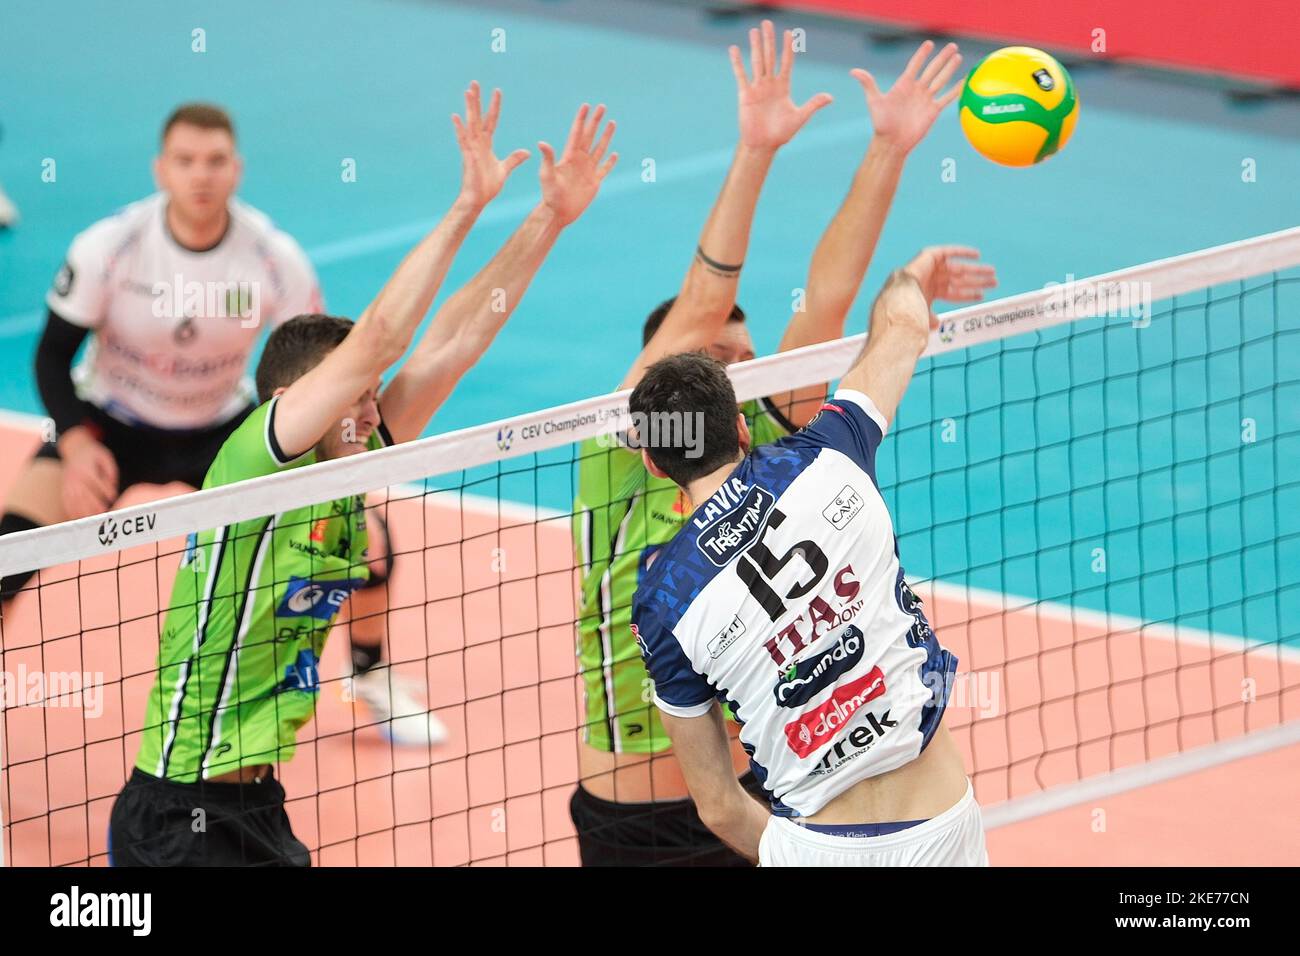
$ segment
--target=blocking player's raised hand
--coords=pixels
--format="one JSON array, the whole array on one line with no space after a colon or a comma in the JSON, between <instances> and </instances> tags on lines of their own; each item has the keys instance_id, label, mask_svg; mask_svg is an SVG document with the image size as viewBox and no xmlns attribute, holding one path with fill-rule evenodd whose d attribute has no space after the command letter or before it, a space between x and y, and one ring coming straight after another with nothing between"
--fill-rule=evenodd
<instances>
[{"instance_id":1,"label":"blocking player's raised hand","mask_svg":"<svg viewBox=\"0 0 1300 956\"><path fill-rule=\"evenodd\" d=\"M451 116L463 162L461 197L467 202L480 207L484 206L498 194L511 172L531 156L527 149L517 149L503 159L498 159L493 152L492 141L500 114L501 90L493 90L487 114L483 115L481 107L481 91L477 81L473 81L465 92L466 114L463 120L457 113Z\"/></svg>"},{"instance_id":2,"label":"blocking player's raised hand","mask_svg":"<svg viewBox=\"0 0 1300 956\"><path fill-rule=\"evenodd\" d=\"M926 39L912 56L902 74L887 92L882 92L871 73L863 69L853 69L850 73L863 87L876 136L895 145L904 151L909 151L927 134L938 114L960 94L962 83L958 82L946 91L945 87L960 65L961 59L956 43L948 43L931 61L926 62L936 45Z\"/></svg>"},{"instance_id":3,"label":"blocking player's raised hand","mask_svg":"<svg viewBox=\"0 0 1300 956\"><path fill-rule=\"evenodd\" d=\"M750 29L749 34L751 72L747 74L739 47L733 45L728 50L737 85L740 137L743 146L759 149L776 149L788 142L816 112L832 102L832 97L824 92L815 95L801 106L797 106L791 98L791 79L794 56L792 31L784 30L781 57L778 63L774 26L770 20L763 20L761 29Z\"/></svg>"},{"instance_id":4,"label":"blocking player's raised hand","mask_svg":"<svg viewBox=\"0 0 1300 956\"><path fill-rule=\"evenodd\" d=\"M976 248L952 245L925 247L904 269L916 279L930 306L938 299L954 302L972 302L982 300L984 290L996 285L996 274L993 266L978 261L979 253Z\"/></svg>"},{"instance_id":5,"label":"blocking player's raised hand","mask_svg":"<svg viewBox=\"0 0 1300 956\"><path fill-rule=\"evenodd\" d=\"M598 192L601 183L618 161L617 151L605 156L615 130L615 123L611 120L597 139L597 134L605 114L605 105L599 105L593 112L588 104L583 104L577 112L564 147L558 159L552 146L544 141L537 143L542 156L540 176L544 206L553 212L561 225L567 225L580 216Z\"/></svg>"}]
</instances>

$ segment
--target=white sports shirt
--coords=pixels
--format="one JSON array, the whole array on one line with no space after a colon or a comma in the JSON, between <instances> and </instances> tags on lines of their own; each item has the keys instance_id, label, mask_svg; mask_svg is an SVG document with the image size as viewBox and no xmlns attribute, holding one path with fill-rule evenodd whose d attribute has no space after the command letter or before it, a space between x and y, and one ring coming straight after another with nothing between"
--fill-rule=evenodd
<instances>
[{"instance_id":1,"label":"white sports shirt","mask_svg":"<svg viewBox=\"0 0 1300 956\"><path fill-rule=\"evenodd\" d=\"M795 434L755 449L737 466L714 496L699 505L678 534L649 559L634 601L634 629L654 685L654 701L665 712L682 718L706 715L716 698L728 704L741 724L740 738L777 814L799 816L815 813L858 781L899 767L918 757L940 724L958 660L940 645L916 597L905 582L890 517L875 480L875 456L887 424L867 395L842 388L807 427Z\"/></svg>"},{"instance_id":2,"label":"white sports shirt","mask_svg":"<svg viewBox=\"0 0 1300 956\"><path fill-rule=\"evenodd\" d=\"M218 426L247 406L253 398L253 386L245 371L262 327L273 327L298 314L323 311L323 304L315 273L299 245L256 209L232 199L228 229L216 246L203 252L186 249L174 239L165 221L166 195L160 193L129 205L77 235L46 299L49 309L69 322L92 330L91 343L73 375L79 396L123 420L168 429L196 429Z\"/></svg>"}]
</instances>

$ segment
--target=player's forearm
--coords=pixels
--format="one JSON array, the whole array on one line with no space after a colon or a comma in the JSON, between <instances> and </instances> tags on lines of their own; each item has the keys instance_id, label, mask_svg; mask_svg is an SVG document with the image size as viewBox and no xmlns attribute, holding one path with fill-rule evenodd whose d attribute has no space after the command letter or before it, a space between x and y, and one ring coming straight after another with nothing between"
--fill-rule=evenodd
<instances>
[{"instance_id":1,"label":"player's forearm","mask_svg":"<svg viewBox=\"0 0 1300 956\"><path fill-rule=\"evenodd\" d=\"M38 390L48 414L55 424L56 433L61 435L77 427L86 417L90 406L78 397L71 376L71 370L77 352L90 330L71 323L49 309L45 328L37 348L35 371Z\"/></svg>"},{"instance_id":2,"label":"player's forearm","mask_svg":"<svg viewBox=\"0 0 1300 956\"><path fill-rule=\"evenodd\" d=\"M366 332L383 346L385 357L391 355L385 367L401 355L409 344L415 330L426 314L455 256L483 207L459 197L437 226L406 256L372 303L367 307L358 324L374 326Z\"/></svg>"},{"instance_id":3,"label":"player's forearm","mask_svg":"<svg viewBox=\"0 0 1300 956\"><path fill-rule=\"evenodd\" d=\"M861 391L867 394L887 420L891 422L929 340L929 307L915 278L898 269L890 277L873 306L868 341L859 359L841 381L841 387Z\"/></svg>"},{"instance_id":4,"label":"player's forearm","mask_svg":"<svg viewBox=\"0 0 1300 956\"><path fill-rule=\"evenodd\" d=\"M716 805L700 809L701 819L722 841L751 862L757 862L761 837L771 813L737 784L726 800Z\"/></svg>"},{"instance_id":5,"label":"player's forearm","mask_svg":"<svg viewBox=\"0 0 1300 956\"><path fill-rule=\"evenodd\" d=\"M742 144L738 148L723 186L701 233L697 247L673 310L692 317L691 327L696 330L701 323L706 323L713 329L698 336L703 341L711 340L716 329L724 324L735 302L740 271L746 256L757 202L775 155L775 150L746 147Z\"/></svg>"},{"instance_id":6,"label":"player's forearm","mask_svg":"<svg viewBox=\"0 0 1300 956\"><path fill-rule=\"evenodd\" d=\"M842 337L847 315L859 291L877 245L901 176L907 152L876 137L855 174L849 193L819 241L811 261L806 288L805 310L794 314L781 343L781 351Z\"/></svg>"},{"instance_id":7,"label":"player's forearm","mask_svg":"<svg viewBox=\"0 0 1300 956\"><path fill-rule=\"evenodd\" d=\"M421 345L421 351L434 352L450 341L467 364L473 364L495 337L518 305L535 275L553 248L563 227L548 206L538 204L488 264L465 286L451 297L440 311Z\"/></svg>"},{"instance_id":8,"label":"player's forearm","mask_svg":"<svg viewBox=\"0 0 1300 956\"><path fill-rule=\"evenodd\" d=\"M476 363L513 312L539 268L555 244L562 228L554 213L543 204L534 209L491 261L469 282L448 299L440 309L417 348L382 394L381 407L387 427L398 442L417 437L464 373Z\"/></svg>"}]
</instances>

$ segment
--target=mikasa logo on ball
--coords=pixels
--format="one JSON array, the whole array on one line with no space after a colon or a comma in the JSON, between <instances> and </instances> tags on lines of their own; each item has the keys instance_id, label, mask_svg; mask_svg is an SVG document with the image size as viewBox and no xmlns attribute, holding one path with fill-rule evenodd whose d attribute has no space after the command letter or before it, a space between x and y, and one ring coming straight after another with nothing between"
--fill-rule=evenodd
<instances>
[{"instance_id":1,"label":"mikasa logo on ball","mask_svg":"<svg viewBox=\"0 0 1300 956\"><path fill-rule=\"evenodd\" d=\"M1003 104L990 103L983 106L982 111L982 115L989 115L1024 112L1025 108L1024 104L1019 103Z\"/></svg>"}]
</instances>

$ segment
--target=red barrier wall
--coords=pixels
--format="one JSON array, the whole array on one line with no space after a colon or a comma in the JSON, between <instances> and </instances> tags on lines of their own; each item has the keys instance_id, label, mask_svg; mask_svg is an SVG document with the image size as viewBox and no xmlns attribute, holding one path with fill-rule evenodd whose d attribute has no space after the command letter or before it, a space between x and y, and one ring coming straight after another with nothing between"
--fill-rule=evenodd
<instances>
[{"instance_id":1,"label":"red barrier wall","mask_svg":"<svg viewBox=\"0 0 1300 956\"><path fill-rule=\"evenodd\" d=\"M888 22L949 33L1042 46L1046 48L1245 77L1300 89L1300 2L1293 0L984 0L769 0L770 5ZM1092 54L1093 30L1105 29L1106 52Z\"/></svg>"}]
</instances>

